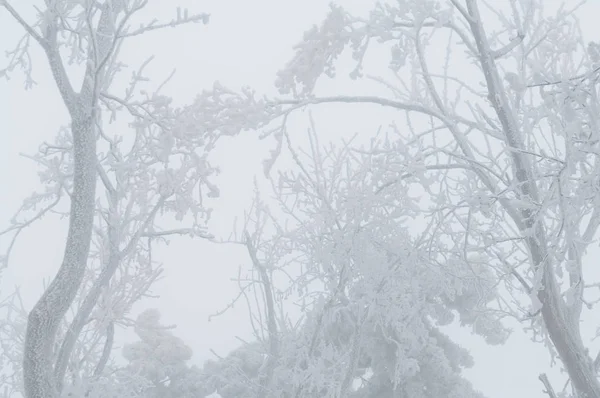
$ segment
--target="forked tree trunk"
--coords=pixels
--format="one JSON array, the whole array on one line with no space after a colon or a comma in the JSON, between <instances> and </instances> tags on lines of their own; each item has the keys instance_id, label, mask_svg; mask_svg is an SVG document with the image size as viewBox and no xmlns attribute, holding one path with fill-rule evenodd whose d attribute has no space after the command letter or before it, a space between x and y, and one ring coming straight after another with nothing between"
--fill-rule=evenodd
<instances>
[{"instance_id":1,"label":"forked tree trunk","mask_svg":"<svg viewBox=\"0 0 600 398\"><path fill-rule=\"evenodd\" d=\"M94 36L94 43L90 45L90 53L80 93L76 94L67 75L61 59L57 42L57 29L58 19L49 22L43 39L38 38L47 55L51 70L55 81L71 117L72 149L74 164L69 226L63 261L55 277L29 314L25 340L23 364L24 388L26 398L57 398L60 394L60 386L63 380L57 380L54 370L54 352L59 325L73 302L84 278L91 242L95 211L97 172L96 133L94 128L97 115L96 109L99 89L105 65L114 46L114 27L115 15L110 2L103 5L97 29Z\"/></svg>"}]
</instances>

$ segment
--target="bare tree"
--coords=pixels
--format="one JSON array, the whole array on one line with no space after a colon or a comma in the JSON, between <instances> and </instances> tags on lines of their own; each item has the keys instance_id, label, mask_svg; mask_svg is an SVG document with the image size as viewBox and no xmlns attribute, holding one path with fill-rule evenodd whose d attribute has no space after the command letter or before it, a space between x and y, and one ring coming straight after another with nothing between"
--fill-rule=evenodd
<instances>
[{"instance_id":1,"label":"bare tree","mask_svg":"<svg viewBox=\"0 0 600 398\"><path fill-rule=\"evenodd\" d=\"M101 2L87 1L46 1L44 10L38 10L38 20L29 24L8 1L0 4L27 32L9 55L9 64L1 73L6 74L19 66L25 71L28 87L33 83L29 46L32 39L43 49L56 84L70 117L70 127L62 131L55 144L45 144L34 159L43 166L48 190L29 199L18 214L26 216L25 220L14 219L13 224L5 233L13 233L8 255L19 232L47 213L61 211L58 206L66 196L70 201L69 226L63 262L58 272L28 316L23 355L24 393L26 397L57 397L64 386L66 369L70 369L71 381L81 377L80 370L96 376L102 374L111 353L115 322L124 321L133 303L145 294L160 272L152 258L152 241L162 240L173 234L210 237L202 228L209 213L203 205L199 187L208 187L210 197L218 194L217 188L206 179L216 170L207 163L206 157L218 134L198 124L204 102L211 100L212 95L199 96L193 105L177 109L170 105L170 99L157 92L151 96L138 87L145 79L142 68L133 78L123 97L116 94L112 85L114 78L124 67L119 61L119 52L124 40L156 30L191 23L209 21L206 14L188 14L187 10L180 10L172 21L153 21L134 28L130 23L133 16L148 4L143 0ZM104 129L120 110L125 110L135 128L135 138L131 146L118 137L106 133ZM190 213L193 220L190 227L168 230L158 228L155 223L157 214L174 213L179 220ZM61 50L64 46L71 51L69 61L81 66L85 73L78 90L65 68ZM52 203L30 217L24 214L47 200ZM106 194L106 201L96 194L98 176ZM96 249L90 253L92 239ZM91 321L94 327L83 330ZM74 310L72 316L66 318L70 309Z\"/></svg>"},{"instance_id":2,"label":"bare tree","mask_svg":"<svg viewBox=\"0 0 600 398\"><path fill-rule=\"evenodd\" d=\"M279 85L283 92L294 93L294 98L272 100L272 108L248 99L249 95L233 96L233 103L248 107L243 112L245 127L263 124L255 119L256 110L270 112L264 120L310 105L336 102L380 105L406 113L408 135L391 140L387 137L366 150L380 169L374 193L383 198L407 197L410 187L418 185L429 199L413 204L428 223L415 242L428 252L428 260L440 267L466 265L478 279L483 281L481 265L488 265L505 285L504 296L498 300L495 314L510 315L529 323L537 338L549 338L563 363L579 396L598 397L596 372L578 332L585 289L594 285L583 280L583 253L597 230L596 202L596 104L595 67L592 50L575 62L584 47L571 12L564 12L554 19L545 18L538 2L511 2L508 15L501 9L486 9L502 26L490 33L490 25L474 1L452 1L440 8L432 2L408 2L377 7L367 20L354 17L335 7L323 25L310 31L294 59L280 75ZM363 61L373 40L392 44L393 83L377 77L395 98L367 96L319 97L312 92L322 73L331 73L334 60L350 44L359 62L353 77L361 77ZM455 46L454 37L474 64L486 89L481 89L460 76L456 51L436 66L427 51L432 40L449 40L449 50ZM277 130L278 149L282 148L285 130ZM312 394L324 392L317 386Z\"/></svg>"},{"instance_id":3,"label":"bare tree","mask_svg":"<svg viewBox=\"0 0 600 398\"><path fill-rule=\"evenodd\" d=\"M413 240L403 222L413 204L408 196L374 195L381 178L372 166L373 155L366 153L355 153L350 144L322 146L314 127L308 132L310 147L305 150L292 145L290 136L284 132L287 148L283 155L292 160L292 167L279 167L270 184L275 200L270 201L257 194L252 207L247 213L239 242L247 246L252 266L247 273L239 272L240 299L247 302L257 343L245 345L231 355L204 367L222 397L347 397L402 396L437 397L441 396L482 397L461 374L461 370L474 364L470 355L442 332L438 326L449 324L457 313L462 324L470 327L492 344L502 343L508 334L497 318L492 305L495 298L494 279L491 270L475 264L476 276L467 264L456 261L441 266L428 258L427 249Z\"/></svg>"},{"instance_id":4,"label":"bare tree","mask_svg":"<svg viewBox=\"0 0 600 398\"><path fill-rule=\"evenodd\" d=\"M545 16L542 1L513 1L502 3L450 0L445 2L427 1L388 1L378 4L366 18L356 17L335 5L323 23L308 30L289 64L280 72L277 83L281 93L293 96L270 101L285 116L298 109L330 103L368 104L386 107L405 118L404 128L393 123L385 136L376 137L370 147L356 150L370 155L377 184L373 189L373 197L406 198L416 188L424 196L404 210L425 220L416 243L428 251L429 260L442 269L449 264L469 266L477 278L483 264L495 272L497 281L503 283L502 295L496 302L494 312L524 322L537 340L547 342L551 353L558 353L577 397L599 397L598 360L592 360L579 330L584 303L591 309L595 303L589 296L598 284L586 270L585 252L600 226L598 176L598 45L585 43L579 29L574 9L561 8L555 16ZM351 76L355 79L368 78L382 85L391 96L318 96L318 80L324 75L334 76L336 59L350 46L357 64ZM375 76L365 74L370 49L376 42L391 49L390 71ZM274 135L278 142L273 154L275 159L283 147L285 126ZM447 48L443 54L433 48Z\"/></svg>"},{"instance_id":5,"label":"bare tree","mask_svg":"<svg viewBox=\"0 0 600 398\"><path fill-rule=\"evenodd\" d=\"M224 136L264 127L281 116L282 124L263 133L275 137L277 146L264 166L268 173L286 144L298 169L281 175L273 186L279 210L295 225L289 230L273 219L274 239L262 239L262 220L253 220L258 230L237 241L246 245L255 273L241 289L241 297L256 286L256 332L259 348L252 344L224 359L218 385L224 396L363 396L393 392L447 395L448 385L458 387L453 393L478 395L459 375L469 360L435 328L452 320L452 310L491 342L500 343L505 336L498 320L509 315L523 323L535 338L559 356L577 397L600 398L599 359L592 360L580 331L583 309L596 305L589 293L599 285L587 271L586 249L595 238L600 221L598 44L584 42L573 10L562 8L553 18L544 14L543 1L511 1L500 4L474 0L390 0L379 3L366 18L357 17L334 5L322 25L311 28L296 48L296 55L277 77L282 98L257 99L250 89L239 94L218 85L184 109L172 109L163 98L134 99L129 89L123 99L107 90L118 65L116 58L122 40L171 24L155 24L128 30L128 18L146 3L142 1L98 2L49 1L38 23L27 24L7 1L0 3L28 32L9 56L8 72L20 65L30 74L27 47L31 38L42 46L71 119L70 137L49 150L61 157L72 153L72 170L60 172L66 184L53 193L66 192L71 201L69 233L63 266L29 316L24 355L25 390L27 397L57 397L85 321L100 301L115 296L102 293L121 264L127 264L131 244L150 257L152 241L166 234L183 232L201 235L195 217L192 229L159 231L153 227L157 209L188 210L191 189L199 183L218 192L199 170L186 168L198 160L188 133L199 126ZM393 123L365 147L320 152L313 141L308 162L293 149L286 131L287 116L295 110L332 103L384 106L404 118L403 128ZM318 80L325 75L334 76L336 59L349 47L357 63L351 77L363 80L374 42L391 50L390 70L366 77L382 85L390 96L318 96ZM124 110L136 121L139 144L128 163L117 139L103 136L102 112ZM156 176L150 198L119 198L133 187L123 183L124 165L140 164ZM75 90L64 69L59 49L62 42L70 45L86 72L80 90ZM284 314L284 304L293 292L305 298L302 322L292 323ZM102 267L91 271L86 265L93 236L101 237ZM105 324L104 344L96 344L94 365L104 366L112 322ZM282 264L300 264L289 285L281 289L274 271L288 272ZM406 355L397 332L408 325L416 350ZM108 195L104 206L95 206L97 175ZM151 201L132 226L126 209ZM401 227L409 217L419 217L425 225L409 233ZM188 166L161 168L173 154L189 161ZM201 21L207 17L183 15L172 24ZM108 156L99 160L98 141L108 145ZM446 357L442 373L430 359ZM94 236L95 214L103 220L101 230ZM71 307L77 308L71 321L60 327ZM541 378L549 395L556 394L546 376ZM445 377L430 380L416 368ZM16 233L31 223L28 219L11 230ZM426 336L436 344L422 344L418 336ZM357 389L352 386L360 377L364 383ZM418 200L410 195L415 189L421 193ZM301 254L292 261L285 256Z\"/></svg>"}]
</instances>

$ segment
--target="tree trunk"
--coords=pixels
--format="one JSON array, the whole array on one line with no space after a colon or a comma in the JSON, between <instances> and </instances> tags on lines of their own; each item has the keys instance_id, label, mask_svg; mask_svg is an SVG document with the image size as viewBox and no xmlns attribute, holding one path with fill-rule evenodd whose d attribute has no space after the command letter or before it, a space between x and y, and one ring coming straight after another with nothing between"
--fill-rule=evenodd
<instances>
[{"instance_id":1,"label":"tree trunk","mask_svg":"<svg viewBox=\"0 0 600 398\"><path fill-rule=\"evenodd\" d=\"M73 189L71 201L69 228L63 262L57 274L29 314L25 341L23 365L25 394L27 398L55 398L59 395L53 369L53 351L59 325L75 297L83 279L90 247L94 216L96 177L96 142L91 115L83 118L73 120L72 126L74 166Z\"/></svg>"},{"instance_id":2,"label":"tree trunk","mask_svg":"<svg viewBox=\"0 0 600 398\"><path fill-rule=\"evenodd\" d=\"M568 373L572 383L581 398L600 398L600 384L593 368L591 359L585 350L577 329L571 326L576 320L567 318L567 311L554 277L554 267L547 254L547 238L543 227L534 219L535 215L529 210L522 210L521 215L526 230L534 231L534 236L527 239L533 271L543 274L543 285L537 294L542 304L541 314L550 338L554 345ZM523 147L521 133L503 86L483 27L476 0L467 0L468 20L476 43L478 54L487 85L489 99L501 123L508 147L520 149ZM516 151L512 151L512 164L514 175L520 187L519 195L539 203L539 195L530 165L526 157Z\"/></svg>"}]
</instances>

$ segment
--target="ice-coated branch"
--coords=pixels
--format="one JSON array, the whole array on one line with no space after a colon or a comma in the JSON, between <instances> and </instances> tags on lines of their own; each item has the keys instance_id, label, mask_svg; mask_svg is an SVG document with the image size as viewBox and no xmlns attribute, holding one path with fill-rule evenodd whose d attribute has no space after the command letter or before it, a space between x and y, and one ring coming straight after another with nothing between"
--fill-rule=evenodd
<instances>
[{"instance_id":1,"label":"ice-coated branch","mask_svg":"<svg viewBox=\"0 0 600 398\"><path fill-rule=\"evenodd\" d=\"M103 348L101 357L94 370L94 376L100 376L103 372L107 364L111 354L114 342L114 337L115 331L114 326L114 322L109 321L107 328L106 335L106 339L105 344Z\"/></svg>"},{"instance_id":2,"label":"ice-coated branch","mask_svg":"<svg viewBox=\"0 0 600 398\"><path fill-rule=\"evenodd\" d=\"M4 254L0 258L0 269L4 268L8 266L9 259L15 244L19 236L25 229L43 218L47 213L51 211L57 206L61 199L61 194L60 190L56 194L56 198L48 205L44 207L33 216L26 221L18 222L16 221L16 217L21 213L24 208L29 208L31 205L22 205L20 210L15 215L13 218L13 225L10 227L0 232L0 237L14 231L14 235L10 238L10 242ZM33 196L30 200L36 200L37 196Z\"/></svg>"},{"instance_id":3,"label":"ice-coated branch","mask_svg":"<svg viewBox=\"0 0 600 398\"><path fill-rule=\"evenodd\" d=\"M174 235L184 235L195 236L200 237L206 239L213 239L215 235L201 231L196 228L183 228L179 229L174 229L154 231L147 231L141 234L142 237L154 238L155 237L162 237Z\"/></svg>"},{"instance_id":4,"label":"ice-coated branch","mask_svg":"<svg viewBox=\"0 0 600 398\"><path fill-rule=\"evenodd\" d=\"M543 373L539 375L539 379L542 383L545 389L543 392L547 394L549 398L558 398L558 396L555 392L546 374L544 373Z\"/></svg>"},{"instance_id":5,"label":"ice-coated branch","mask_svg":"<svg viewBox=\"0 0 600 398\"><path fill-rule=\"evenodd\" d=\"M499 138L496 131L489 129L482 129L482 126L470 120L464 118L459 115L446 115L434 109L415 103L406 102L393 100L381 97L371 96L332 96L328 97L318 97L303 99L275 99L270 102L275 105L294 105L294 107L286 109L286 113L302 108L308 105L313 105L331 103L366 104L370 104L383 106L405 111L418 113L433 117L441 121L447 126L453 124L449 117L468 127L481 129L495 138Z\"/></svg>"},{"instance_id":6,"label":"ice-coated branch","mask_svg":"<svg viewBox=\"0 0 600 398\"><path fill-rule=\"evenodd\" d=\"M468 37L467 33L457 26L454 22L450 21L445 21L441 23L441 26L446 27L458 34L462 41L464 45L468 48L471 53L476 54L476 49L470 38ZM423 22L418 25L413 22L395 22L393 27L413 28L418 27L436 27L440 26L440 22L436 21L434 22Z\"/></svg>"},{"instance_id":7,"label":"ice-coated branch","mask_svg":"<svg viewBox=\"0 0 600 398\"><path fill-rule=\"evenodd\" d=\"M537 295L542 305L542 315L550 337L560 356L576 389L585 398L600 397L600 383L590 364L591 360L584 347L577 329L572 327L553 272L554 265L548 258L548 241L545 229L540 225L536 225L533 212L529 209L521 209L521 216L527 228L532 228L532 234L526 239L533 263L531 267L542 275L544 289L538 289ZM499 74L483 25L476 0L467 0L467 9L471 18L469 22L478 50L479 59L486 81L490 101L502 125L507 145L512 148L524 149L524 140L514 113L501 82ZM515 177L519 184L520 194L539 203L539 191L534 179L531 164L523 154L516 151L511 151L511 158Z\"/></svg>"},{"instance_id":8,"label":"ice-coated branch","mask_svg":"<svg viewBox=\"0 0 600 398\"><path fill-rule=\"evenodd\" d=\"M523 33L519 33L516 37L511 40L507 45L502 48L498 50L492 51L492 56L494 59L498 59L506 55L507 54L520 44L522 43L525 36Z\"/></svg>"},{"instance_id":9,"label":"ice-coated branch","mask_svg":"<svg viewBox=\"0 0 600 398\"><path fill-rule=\"evenodd\" d=\"M155 205L146 218L139 231L134 234L124 249L120 250L118 236L119 225L115 225L115 219L109 220L108 229L109 257L99 276L88 293L70 325L61 345L54 368L55 370L55 377L60 389L71 354L76 341L87 321L103 290L108 284L125 256L129 255L138 242L144 230L153 222L156 214L163 205L166 198L162 197ZM109 214L114 214L117 210L117 202L116 193L113 193Z\"/></svg>"},{"instance_id":10,"label":"ice-coated branch","mask_svg":"<svg viewBox=\"0 0 600 398\"><path fill-rule=\"evenodd\" d=\"M28 34L32 37L43 47L46 45L45 39L40 36L39 33L34 30L21 16L11 5L7 0L2 0L0 3L0 7L4 7L19 24L25 29Z\"/></svg>"},{"instance_id":11,"label":"ice-coated branch","mask_svg":"<svg viewBox=\"0 0 600 398\"><path fill-rule=\"evenodd\" d=\"M266 376L262 384L265 392L269 390L275 364L279 357L279 337L276 318L275 303L273 296L273 290L268 273L264 266L260 261L257 256L256 250L253 244L253 239L247 231L245 233L245 241L248 252L254 266L258 270L261 280L266 300L268 333L269 339L269 357L266 364Z\"/></svg>"},{"instance_id":12,"label":"ice-coated branch","mask_svg":"<svg viewBox=\"0 0 600 398\"><path fill-rule=\"evenodd\" d=\"M131 31L127 31L119 34L118 37L121 38L127 38L136 36L141 35L147 32L168 28L172 28L182 24L193 23L200 23L207 24L210 18L210 14L203 13L189 16L186 11L183 16L181 15L169 22L165 23L155 23L158 21L154 20L147 25Z\"/></svg>"}]
</instances>

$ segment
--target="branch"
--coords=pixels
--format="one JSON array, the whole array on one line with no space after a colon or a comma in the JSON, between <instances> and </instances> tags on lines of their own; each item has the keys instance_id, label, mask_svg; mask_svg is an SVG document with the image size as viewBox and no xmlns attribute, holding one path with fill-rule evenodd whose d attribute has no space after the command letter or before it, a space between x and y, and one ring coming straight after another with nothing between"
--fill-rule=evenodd
<instances>
[{"instance_id":1,"label":"branch","mask_svg":"<svg viewBox=\"0 0 600 398\"><path fill-rule=\"evenodd\" d=\"M473 54L477 53L475 46L469 40L465 32L463 31L451 21L449 21L442 24L441 27L446 27L457 33L465 45ZM410 22L397 22L392 26L397 27L414 28L418 26L414 23ZM436 22L424 22L418 25L421 27L438 27L440 23Z\"/></svg>"},{"instance_id":2,"label":"branch","mask_svg":"<svg viewBox=\"0 0 600 398\"><path fill-rule=\"evenodd\" d=\"M414 104L397 101L375 96L332 96L328 97L322 97L310 98L302 100L289 99L277 99L271 102L274 105L296 105L287 111L288 113L294 110L309 105L313 105L327 103L352 103L363 104L368 103L397 109L411 112L410 111L424 114L435 118L443 122L447 127L453 124L450 118L457 121L457 122L476 129L488 134L497 139L502 139L497 132L483 127L472 121L456 115L446 115L418 104Z\"/></svg>"},{"instance_id":3,"label":"branch","mask_svg":"<svg viewBox=\"0 0 600 398\"><path fill-rule=\"evenodd\" d=\"M52 210L60 201L62 197L61 194L61 188L59 188L57 193L56 199L49 205L45 207L41 210L34 216L30 219L12 226L0 232L0 236L12 231L16 230L16 231L12 238L4 255L0 257L0 270L8 265L9 258L17 239L21 232L35 222L41 219L44 215ZM20 209L17 213L13 218L13 219L24 209L25 205L22 205Z\"/></svg>"},{"instance_id":4,"label":"branch","mask_svg":"<svg viewBox=\"0 0 600 398\"><path fill-rule=\"evenodd\" d=\"M116 190L110 194L109 211L110 216L107 218L108 229L108 260L106 265L102 269L99 276L93 283L89 291L83 300L67 330L56 356L56 360L54 364L54 375L59 392L63 385L66 370L76 342L80 335L82 330L95 306L101 294L103 288L108 285L120 263L122 258L119 253L118 226L111 220L112 216L117 210L118 203Z\"/></svg>"},{"instance_id":5,"label":"branch","mask_svg":"<svg viewBox=\"0 0 600 398\"><path fill-rule=\"evenodd\" d=\"M0 1L0 6L4 6L7 10L18 23L26 30L28 34L32 36L44 49L47 44L47 42L20 16L20 15L8 2L8 0L3 0L5 1Z\"/></svg>"},{"instance_id":6,"label":"branch","mask_svg":"<svg viewBox=\"0 0 600 398\"><path fill-rule=\"evenodd\" d=\"M498 50L493 51L491 52L493 59L497 59L507 54L523 41L523 40L525 36L523 33L519 32L517 36L518 37L513 38L506 46Z\"/></svg>"},{"instance_id":7,"label":"branch","mask_svg":"<svg viewBox=\"0 0 600 398\"><path fill-rule=\"evenodd\" d=\"M159 210L161 209L165 202L168 196L161 196L142 224L129 241L124 248L120 251L118 255L121 259L128 255L135 247L140 238L144 236L144 232L150 225L154 220L154 218Z\"/></svg>"},{"instance_id":8,"label":"branch","mask_svg":"<svg viewBox=\"0 0 600 398\"><path fill-rule=\"evenodd\" d=\"M425 170L451 170L456 169L469 170L475 172L477 171L475 166L482 168L491 173L497 176L497 174L493 172L493 170L482 164L462 156L456 156L470 162L472 165L464 164L450 164L428 165L423 166ZM378 194L385 189L399 182L416 175L413 173L406 173L396 178L391 180L379 186L373 193Z\"/></svg>"},{"instance_id":9,"label":"branch","mask_svg":"<svg viewBox=\"0 0 600 398\"><path fill-rule=\"evenodd\" d=\"M443 115L426 107L416 104L411 104L374 96L331 96L329 97L324 97L310 98L303 100L297 100L293 99L287 100L282 99L273 101L274 105L296 105L295 109L310 105L326 103L356 103L361 104L368 103L408 111L412 111L425 114L436 118L445 122Z\"/></svg>"},{"instance_id":10,"label":"branch","mask_svg":"<svg viewBox=\"0 0 600 398\"><path fill-rule=\"evenodd\" d=\"M246 230L245 235L245 243L254 266L258 269L264 289L267 308L268 328L270 349L269 350L269 356L266 363L267 369L267 376L262 385L263 389L268 388L273 374L273 366L279 355L279 339L277 327L276 316L272 287L267 273L265 268L259 261L249 233Z\"/></svg>"},{"instance_id":11,"label":"branch","mask_svg":"<svg viewBox=\"0 0 600 398\"><path fill-rule=\"evenodd\" d=\"M528 88L540 87L560 84L566 81L570 81L571 82L577 80L581 80L577 83L580 83L589 78L596 73L600 72L600 66L594 69L590 72L588 72L566 79L557 80L553 81L527 85Z\"/></svg>"},{"instance_id":12,"label":"branch","mask_svg":"<svg viewBox=\"0 0 600 398\"><path fill-rule=\"evenodd\" d=\"M148 25L135 30L131 32L126 32L121 34L116 37L118 38L125 38L137 36L145 33L150 31L173 27L184 24L189 23L200 23L206 24L209 22L210 14L203 13L189 17L179 18L168 23L156 24L154 20Z\"/></svg>"},{"instance_id":13,"label":"branch","mask_svg":"<svg viewBox=\"0 0 600 398\"><path fill-rule=\"evenodd\" d=\"M116 191L107 174L101 164L97 164L97 171L103 184L109 195L113 195Z\"/></svg>"},{"instance_id":14,"label":"branch","mask_svg":"<svg viewBox=\"0 0 600 398\"><path fill-rule=\"evenodd\" d=\"M558 398L558 397L550 383L546 373L541 373L538 378L543 384L545 388L543 392L547 394L550 398Z\"/></svg>"},{"instance_id":15,"label":"branch","mask_svg":"<svg viewBox=\"0 0 600 398\"><path fill-rule=\"evenodd\" d=\"M600 208L597 206L595 206L591 216L588 224L582 237L583 245L582 250L584 250L591 242L596 234L597 231L600 226Z\"/></svg>"},{"instance_id":16,"label":"branch","mask_svg":"<svg viewBox=\"0 0 600 398\"><path fill-rule=\"evenodd\" d=\"M114 322L110 321L107 327L107 335L105 343L103 350L102 355L94 371L94 376L100 376L102 373L105 367L108 362L113 345L114 341L114 335L115 331L114 326Z\"/></svg>"},{"instance_id":17,"label":"branch","mask_svg":"<svg viewBox=\"0 0 600 398\"><path fill-rule=\"evenodd\" d=\"M510 272L519 282L525 290L527 294L532 294L532 288L524 278L517 270L515 266L511 266L506 259L501 256L499 252L493 252L499 261L503 263L503 264ZM531 315L538 315L539 311L534 314L528 314Z\"/></svg>"},{"instance_id":18,"label":"branch","mask_svg":"<svg viewBox=\"0 0 600 398\"><path fill-rule=\"evenodd\" d=\"M470 24L475 22L475 20L460 3L459 4L457 0L450 0L453 5L467 21ZM477 53L476 51L475 54Z\"/></svg>"},{"instance_id":19,"label":"branch","mask_svg":"<svg viewBox=\"0 0 600 398\"><path fill-rule=\"evenodd\" d=\"M212 234L199 232L196 228L182 228L180 229L175 229L160 231L149 231L145 232L140 235L142 237L147 237L151 238L156 237L162 237L172 235L192 235L207 239L213 239L214 237Z\"/></svg>"},{"instance_id":20,"label":"branch","mask_svg":"<svg viewBox=\"0 0 600 398\"><path fill-rule=\"evenodd\" d=\"M553 264L548 259L549 244L545 229L541 226L536 226L536 218L531 209L521 209L520 215L527 230L531 229L533 233L525 239L530 252L531 269L537 272L541 272L543 287L537 294L542 305L541 312L548 334L556 349L577 391L587 397L600 397L600 383L595 372L589 364L591 360L583 348L581 335L570 326L565 315L565 306L561 298L557 280L553 272ZM479 53L479 59L488 89L488 97L502 125L507 145L513 149L524 149L523 135L500 78L498 68L492 55L486 33L476 0L467 0L467 8L472 17L471 28ZM523 154L513 150L510 155L516 181L520 185L519 192L521 196L540 203L538 188L530 162Z\"/></svg>"}]
</instances>

